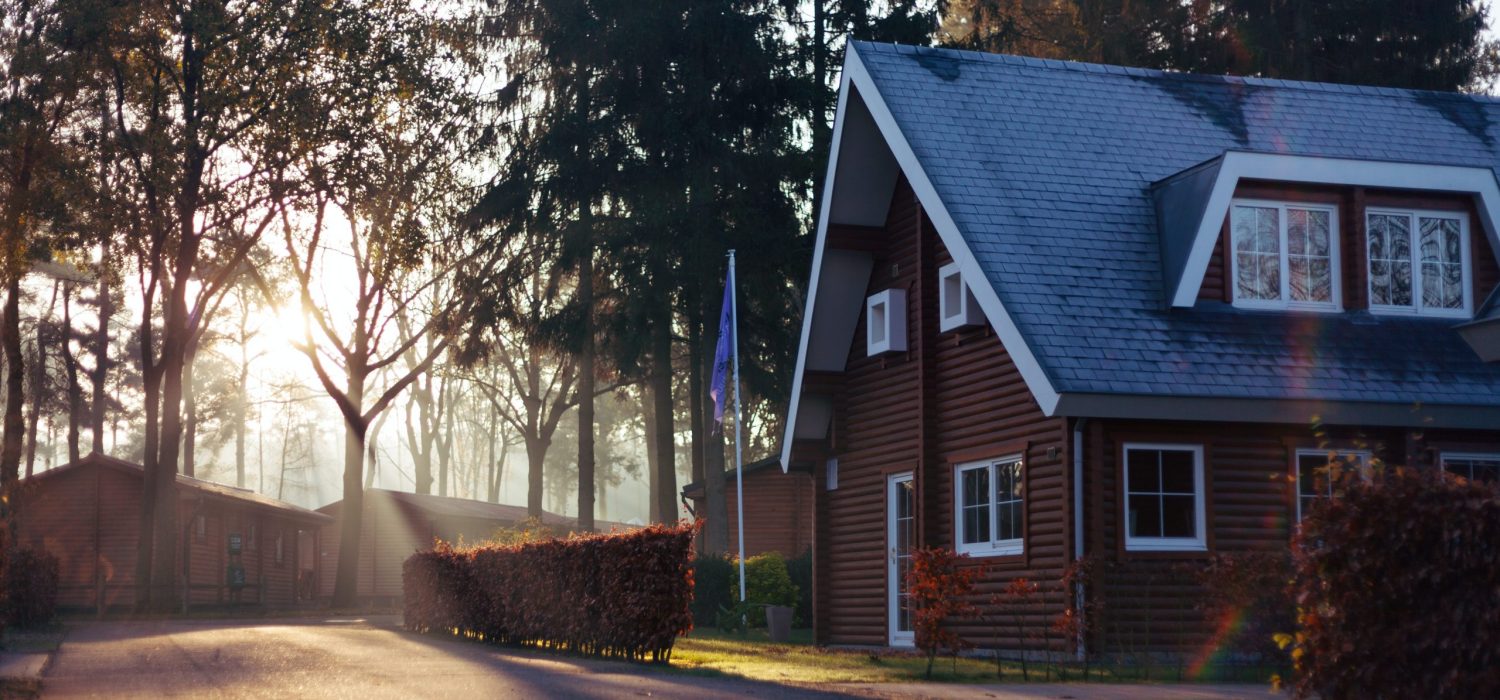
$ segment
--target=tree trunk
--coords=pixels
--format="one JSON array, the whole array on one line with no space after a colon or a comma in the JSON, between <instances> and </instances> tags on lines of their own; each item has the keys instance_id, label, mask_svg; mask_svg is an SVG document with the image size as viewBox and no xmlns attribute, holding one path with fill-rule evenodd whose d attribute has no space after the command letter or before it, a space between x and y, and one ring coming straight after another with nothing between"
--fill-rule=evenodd
<instances>
[{"instance_id":1,"label":"tree trunk","mask_svg":"<svg viewBox=\"0 0 1500 700\"><path fill-rule=\"evenodd\" d=\"M72 284L63 284L63 316L60 347L67 383L66 394L69 413L67 439L69 463L80 460L80 432L83 415L83 393L79 378L79 366L71 346L73 331L71 315Z\"/></svg>"},{"instance_id":2,"label":"tree trunk","mask_svg":"<svg viewBox=\"0 0 1500 700\"><path fill-rule=\"evenodd\" d=\"M596 466L595 461L595 375L594 273L592 241L588 241L580 267L578 294L583 313L581 334L583 340L578 359L579 384L578 391L578 529L584 532L595 531ZM591 237L589 207L585 203L582 207L581 225L585 236Z\"/></svg>"},{"instance_id":3,"label":"tree trunk","mask_svg":"<svg viewBox=\"0 0 1500 700\"><path fill-rule=\"evenodd\" d=\"M36 358L31 368L30 389L32 409L29 416L27 428L26 467L26 477L30 478L34 473L34 467L38 444L38 429L45 392L46 368L48 354L47 334L42 327L42 319L38 319L37 329L35 336ZM53 291L53 295L45 317L50 319L60 290L60 283L55 283Z\"/></svg>"},{"instance_id":4,"label":"tree trunk","mask_svg":"<svg viewBox=\"0 0 1500 700\"><path fill-rule=\"evenodd\" d=\"M362 470L364 456L365 426L362 421L346 415L346 442L344 459L343 498L339 513L340 544L333 599L331 605L336 608L347 608L353 605L357 596L357 581L361 534L363 497ZM364 368L351 366L349 370L346 396L351 406L363 407L364 379Z\"/></svg>"},{"instance_id":5,"label":"tree trunk","mask_svg":"<svg viewBox=\"0 0 1500 700\"><path fill-rule=\"evenodd\" d=\"M691 302L687 305L687 335L688 347L689 399L692 481L702 485L705 475L705 458L708 442L705 432L704 399L707 390L704 383L703 360L704 348L708 347L709 331L703 322L704 316L701 304ZM697 293L689 296L695 302L708 295L700 288Z\"/></svg>"},{"instance_id":6,"label":"tree trunk","mask_svg":"<svg viewBox=\"0 0 1500 700\"><path fill-rule=\"evenodd\" d=\"M654 365L651 379L653 406L656 419L655 432L651 437L657 447L657 479L655 496L658 506L659 522L674 522L679 519L679 514L675 467L674 420L672 393L671 322L672 310L664 294L655 311L657 317L652 325L652 360ZM657 284L666 284L665 276L657 278Z\"/></svg>"},{"instance_id":7,"label":"tree trunk","mask_svg":"<svg viewBox=\"0 0 1500 700\"><path fill-rule=\"evenodd\" d=\"M24 399L24 362L21 343L19 302L21 294L19 274L14 274L9 281L3 312L0 318L0 339L5 359L6 391L5 411L3 421L3 441L0 445L0 488L8 489L18 481L24 431L23 409Z\"/></svg>"},{"instance_id":8,"label":"tree trunk","mask_svg":"<svg viewBox=\"0 0 1500 700\"><path fill-rule=\"evenodd\" d=\"M105 242L101 244L100 255L98 291L98 314L97 327L92 340L95 365L90 375L92 387L92 418L91 422L92 452L104 454L104 429L106 417L108 371L110 366L109 351L109 334L110 320L114 312L112 295L108 274L109 245ZM243 425L243 414L239 423ZM245 386L242 378L241 386Z\"/></svg>"},{"instance_id":9,"label":"tree trunk","mask_svg":"<svg viewBox=\"0 0 1500 700\"><path fill-rule=\"evenodd\" d=\"M528 517L541 519L543 512L544 464L546 452L549 446L545 440L531 436L527 436L525 441L528 463L528 496L527 501Z\"/></svg>"},{"instance_id":10,"label":"tree trunk","mask_svg":"<svg viewBox=\"0 0 1500 700\"><path fill-rule=\"evenodd\" d=\"M452 460L452 423L451 388L448 381L443 379L439 389L437 410L438 414L433 426L434 438L438 446L438 495L449 496L450 468Z\"/></svg>"},{"instance_id":11,"label":"tree trunk","mask_svg":"<svg viewBox=\"0 0 1500 700\"><path fill-rule=\"evenodd\" d=\"M138 531L137 558L135 572L137 609L149 609L152 585L154 540L157 491L156 485L158 456L157 449L160 440L159 423L161 372L154 362L154 336L152 318L153 294L148 293L143 304L139 349L143 379L144 442L143 473L143 486Z\"/></svg>"},{"instance_id":12,"label":"tree trunk","mask_svg":"<svg viewBox=\"0 0 1500 700\"><path fill-rule=\"evenodd\" d=\"M657 496L658 491L659 467L658 443L655 438L657 434L657 416L651 403L652 389L644 384L641 388L641 411L645 432L647 462L648 502L649 522L661 522L660 501Z\"/></svg>"},{"instance_id":13,"label":"tree trunk","mask_svg":"<svg viewBox=\"0 0 1500 700\"><path fill-rule=\"evenodd\" d=\"M713 420L714 405L712 401L705 401L703 407L703 420L707 428L704 451L704 512L699 515L705 519L702 543L705 553L721 554L729 550L729 538L727 514L725 459L725 432L722 425ZM702 370L705 376L712 377L715 358L706 353L702 360ZM726 386L726 392L732 387Z\"/></svg>"},{"instance_id":14,"label":"tree trunk","mask_svg":"<svg viewBox=\"0 0 1500 700\"><path fill-rule=\"evenodd\" d=\"M246 447L249 397L248 388L249 361L246 343L247 338L244 328L244 318L242 317L240 338L241 360L237 377L239 394L236 405L236 424L234 428L235 444L235 453L236 485L240 488L245 488L247 478L246 469Z\"/></svg>"},{"instance_id":15,"label":"tree trunk","mask_svg":"<svg viewBox=\"0 0 1500 700\"><path fill-rule=\"evenodd\" d=\"M183 373L184 409L184 429L181 461L182 465L181 473L189 477L196 477L195 455L197 426L197 414L195 372L196 347L188 352L184 365Z\"/></svg>"}]
</instances>

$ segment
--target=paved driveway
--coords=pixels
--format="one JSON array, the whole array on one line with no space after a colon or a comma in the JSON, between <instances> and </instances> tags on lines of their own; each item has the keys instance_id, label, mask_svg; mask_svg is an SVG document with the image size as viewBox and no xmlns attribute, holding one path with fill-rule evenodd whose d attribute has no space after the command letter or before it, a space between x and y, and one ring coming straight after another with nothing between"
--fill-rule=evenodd
<instances>
[{"instance_id":1,"label":"paved driveway","mask_svg":"<svg viewBox=\"0 0 1500 700\"><path fill-rule=\"evenodd\" d=\"M107 697L112 698L184 697L203 698L438 698L444 700L477 697L516 698L591 698L648 697L694 700L735 697L824 698L835 694L734 679L696 677L642 669L630 664L579 659L491 647L482 644L416 635L359 620L324 620L182 621L169 620L87 623L72 629L44 677L43 698Z\"/></svg>"},{"instance_id":2,"label":"paved driveway","mask_svg":"<svg viewBox=\"0 0 1500 700\"><path fill-rule=\"evenodd\" d=\"M996 686L915 684L800 688L731 678L686 675L627 663L582 659L406 633L396 628L392 619L199 621L168 620L82 623L73 628L43 678L43 698L147 698L170 697L215 698L435 698L443 700L477 697L516 698L599 698L644 697L692 700L738 698L933 697L1014 700L1052 698L1094 698L1106 700L1266 698L1266 689L1260 686L1152 685L1101 686L1050 684Z\"/></svg>"}]
</instances>

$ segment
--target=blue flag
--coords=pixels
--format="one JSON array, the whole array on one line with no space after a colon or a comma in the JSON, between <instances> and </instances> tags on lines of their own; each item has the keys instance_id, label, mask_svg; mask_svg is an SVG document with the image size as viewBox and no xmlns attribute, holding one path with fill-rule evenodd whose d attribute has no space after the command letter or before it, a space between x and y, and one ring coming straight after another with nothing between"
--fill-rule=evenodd
<instances>
[{"instance_id":1,"label":"blue flag","mask_svg":"<svg viewBox=\"0 0 1500 700\"><path fill-rule=\"evenodd\" d=\"M722 428L724 407L726 395L725 389L734 331L732 316L733 282L732 272L726 283L721 313L718 341L716 347L714 364L709 393L714 402L714 418L718 428Z\"/></svg>"}]
</instances>

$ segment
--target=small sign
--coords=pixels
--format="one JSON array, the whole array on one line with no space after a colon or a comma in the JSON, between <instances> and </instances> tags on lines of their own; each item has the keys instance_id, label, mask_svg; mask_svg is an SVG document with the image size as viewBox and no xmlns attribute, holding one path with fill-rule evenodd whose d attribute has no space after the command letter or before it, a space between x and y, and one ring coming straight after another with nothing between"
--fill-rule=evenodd
<instances>
[{"instance_id":1,"label":"small sign","mask_svg":"<svg viewBox=\"0 0 1500 700\"><path fill-rule=\"evenodd\" d=\"M236 564L230 564L227 569L227 582L229 587L233 589L237 589L245 587L246 583L246 575L243 567Z\"/></svg>"},{"instance_id":2,"label":"small sign","mask_svg":"<svg viewBox=\"0 0 1500 700\"><path fill-rule=\"evenodd\" d=\"M241 553L243 543L241 533L229 533L228 538L228 553L231 555L237 555Z\"/></svg>"}]
</instances>

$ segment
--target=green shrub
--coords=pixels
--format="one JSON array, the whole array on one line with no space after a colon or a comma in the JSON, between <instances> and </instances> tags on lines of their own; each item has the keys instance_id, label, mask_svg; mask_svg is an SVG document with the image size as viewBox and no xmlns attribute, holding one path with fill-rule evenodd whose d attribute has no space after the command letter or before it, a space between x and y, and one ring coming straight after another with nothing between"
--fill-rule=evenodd
<instances>
[{"instance_id":1,"label":"green shrub","mask_svg":"<svg viewBox=\"0 0 1500 700\"><path fill-rule=\"evenodd\" d=\"M38 626L51 621L54 615L57 600L60 570L59 559L44 550L21 547L12 549L8 552L3 576L5 591L6 625L24 628Z\"/></svg>"},{"instance_id":2,"label":"green shrub","mask_svg":"<svg viewBox=\"0 0 1500 700\"><path fill-rule=\"evenodd\" d=\"M693 560L694 583L694 597L692 607L695 627L705 628L717 626L720 610L732 608L738 599L737 592L731 592L737 581L735 565L730 559L722 555L701 554Z\"/></svg>"},{"instance_id":3,"label":"green shrub","mask_svg":"<svg viewBox=\"0 0 1500 700\"><path fill-rule=\"evenodd\" d=\"M798 627L810 627L813 621L812 606L813 578L813 562L812 551L809 547L800 555L786 562L789 575L793 584L799 590L794 615L794 624Z\"/></svg>"},{"instance_id":4,"label":"green shrub","mask_svg":"<svg viewBox=\"0 0 1500 700\"><path fill-rule=\"evenodd\" d=\"M773 551L750 557L745 561L746 577L746 601L753 604L795 607L798 601L798 588L792 583L785 560L781 554ZM749 611L749 626L760 627L765 625L764 608L756 607ZM735 566L731 580L731 596L734 601L739 601L739 583L738 566Z\"/></svg>"},{"instance_id":5,"label":"green shrub","mask_svg":"<svg viewBox=\"0 0 1500 700\"><path fill-rule=\"evenodd\" d=\"M1364 482L1351 482L1340 497L1319 501L1305 516L1292 543L1299 625L1296 635L1280 639L1290 645L1297 672L1295 691L1299 697L1346 698L1500 698L1500 573L1500 494L1492 487L1468 483L1433 470L1395 468Z\"/></svg>"}]
</instances>

